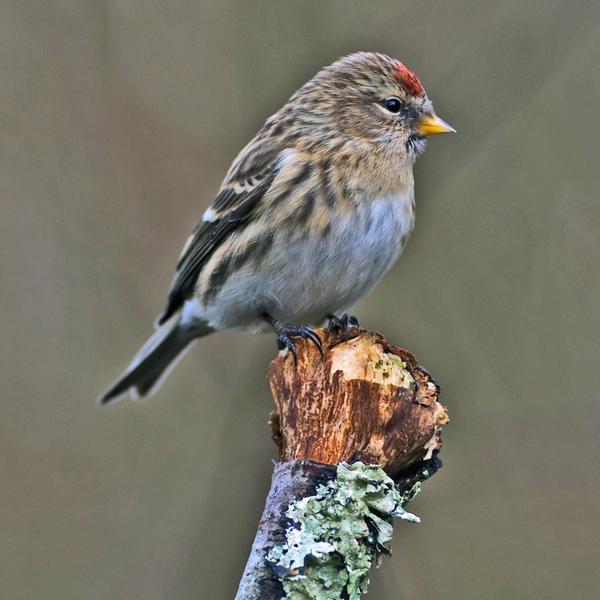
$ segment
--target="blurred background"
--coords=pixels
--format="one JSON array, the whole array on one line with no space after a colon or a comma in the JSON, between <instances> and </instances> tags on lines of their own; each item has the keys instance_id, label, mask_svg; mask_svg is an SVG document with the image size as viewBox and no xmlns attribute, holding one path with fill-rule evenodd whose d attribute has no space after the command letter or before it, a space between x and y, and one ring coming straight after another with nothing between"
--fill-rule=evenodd
<instances>
[{"instance_id":1,"label":"blurred background","mask_svg":"<svg viewBox=\"0 0 600 600\"><path fill-rule=\"evenodd\" d=\"M153 319L162 308L181 246L217 189L232 159L270 114L322 66L353 50L378 50L399 58L420 75L440 115L456 127L460 134L434 139L416 168L417 227L403 258L378 289L353 310L364 324L414 352L440 384L452 419L444 434L443 467L411 506L424 523L398 524L391 557L373 577L368 596L382 600L598 598L599 472L600 219L598 154L600 83L599 2L537 1L340 1L266 2L107 0L3 0L0 24L0 149L2 334L0 448L0 596L3 600L228 599L235 593L268 488L274 452L266 422L272 401L265 382L266 365L276 352L273 336L215 335L199 342L151 401L99 408L94 401L151 332Z\"/></svg>"}]
</instances>

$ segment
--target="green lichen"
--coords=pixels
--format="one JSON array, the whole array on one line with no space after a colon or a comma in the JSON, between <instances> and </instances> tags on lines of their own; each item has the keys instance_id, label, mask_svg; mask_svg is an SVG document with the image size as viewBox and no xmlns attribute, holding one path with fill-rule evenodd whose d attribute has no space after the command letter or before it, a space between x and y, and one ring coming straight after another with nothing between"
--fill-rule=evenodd
<instances>
[{"instance_id":1,"label":"green lichen","mask_svg":"<svg viewBox=\"0 0 600 600\"><path fill-rule=\"evenodd\" d=\"M358 600L368 585L368 573L381 554L389 552L389 544L392 538L394 517L416 522L420 521L418 517L404 510L403 506L419 492L420 484L415 485L405 496L399 493L391 480L379 466L359 463L350 464L342 463L338 465L335 479L317 487L315 495L301 499L289 505L286 515L291 522L286 530L285 542L273 548L267 558L280 575L286 600L338 600L344 590L349 600Z\"/></svg>"}]
</instances>

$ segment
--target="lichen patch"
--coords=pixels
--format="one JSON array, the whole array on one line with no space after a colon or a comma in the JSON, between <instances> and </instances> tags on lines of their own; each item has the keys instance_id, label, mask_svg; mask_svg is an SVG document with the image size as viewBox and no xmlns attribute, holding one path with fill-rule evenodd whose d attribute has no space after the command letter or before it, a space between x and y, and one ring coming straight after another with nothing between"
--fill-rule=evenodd
<instances>
[{"instance_id":1,"label":"lichen patch","mask_svg":"<svg viewBox=\"0 0 600 600\"><path fill-rule=\"evenodd\" d=\"M329 600L345 597L351 600L358 600L367 589L369 569L374 565L378 565L381 554L389 552L389 544L392 538L394 517L419 523L419 518L404 510L404 506L420 490L418 484L406 495L400 494L392 481L379 466L356 463L339 463L335 479L317 487L315 495L303 498L289 505L285 516L291 521L287 528L285 541L272 549L267 558L281 579L286 600L313 598Z\"/></svg>"}]
</instances>

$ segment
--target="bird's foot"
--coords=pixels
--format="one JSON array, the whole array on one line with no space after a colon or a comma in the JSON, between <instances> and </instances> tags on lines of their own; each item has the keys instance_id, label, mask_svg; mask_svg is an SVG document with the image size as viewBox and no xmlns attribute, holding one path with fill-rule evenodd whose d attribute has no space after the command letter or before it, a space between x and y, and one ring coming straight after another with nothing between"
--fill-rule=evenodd
<instances>
[{"instance_id":1,"label":"bird's foot","mask_svg":"<svg viewBox=\"0 0 600 600\"><path fill-rule=\"evenodd\" d=\"M277 337L277 345L279 350L287 348L293 356L295 364L297 361L297 353L295 344L293 340L294 337L300 337L311 341L317 348L323 357L322 342L318 335L309 327L302 325L294 325L282 322L273 318L268 314L264 314L263 317L272 327Z\"/></svg>"},{"instance_id":2,"label":"bird's foot","mask_svg":"<svg viewBox=\"0 0 600 600\"><path fill-rule=\"evenodd\" d=\"M329 336L333 334L341 334L341 336L344 341L348 339L349 333L351 328L360 328L359 321L355 316L344 313L341 318L339 318L332 314L328 316L329 321L328 323L327 332Z\"/></svg>"}]
</instances>

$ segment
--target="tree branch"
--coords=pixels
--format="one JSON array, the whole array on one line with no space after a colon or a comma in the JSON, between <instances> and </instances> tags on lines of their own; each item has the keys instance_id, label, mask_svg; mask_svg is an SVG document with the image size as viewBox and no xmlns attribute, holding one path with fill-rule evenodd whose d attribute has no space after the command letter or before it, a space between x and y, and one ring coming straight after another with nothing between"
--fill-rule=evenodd
<instances>
[{"instance_id":1,"label":"tree branch","mask_svg":"<svg viewBox=\"0 0 600 600\"><path fill-rule=\"evenodd\" d=\"M437 400L440 389L409 352L389 344L381 334L354 329L348 340L319 329L318 333L325 344L323 359L312 343L304 341L297 342L298 360L296 365L290 355L282 353L270 364L268 379L277 408L270 418L273 438L278 446L280 462L275 466L271 487L248 561L236 596L237 600L278 600L282 598L358 599L367 587L369 570L389 551L393 517L419 521L417 517L405 511L404 506L420 490L420 482L433 475L441 465L437 455L441 447L440 430L448 420L446 409Z\"/></svg>"}]
</instances>

